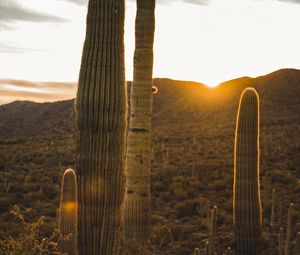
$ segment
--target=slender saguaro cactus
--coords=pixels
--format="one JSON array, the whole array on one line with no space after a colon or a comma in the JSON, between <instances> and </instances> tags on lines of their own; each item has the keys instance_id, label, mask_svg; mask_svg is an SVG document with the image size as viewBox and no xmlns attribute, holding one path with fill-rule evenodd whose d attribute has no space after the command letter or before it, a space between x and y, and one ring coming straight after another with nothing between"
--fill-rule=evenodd
<instances>
[{"instance_id":1,"label":"slender saguaro cactus","mask_svg":"<svg viewBox=\"0 0 300 255\"><path fill-rule=\"evenodd\" d=\"M217 220L217 206L214 206L212 210L210 221L210 226L209 243L209 254L212 255L216 252L216 238Z\"/></svg>"},{"instance_id":2,"label":"slender saguaro cactus","mask_svg":"<svg viewBox=\"0 0 300 255\"><path fill-rule=\"evenodd\" d=\"M124 229L125 247L126 241L133 240L140 245L150 238L150 230L151 226L150 217L151 208L150 187L151 140L151 126L152 104L152 83L153 61L153 50L155 23L155 0L137 0L137 10L135 28L135 34L136 46L134 56L134 74L131 92L127 155L126 162L126 189L125 196Z\"/></svg>"},{"instance_id":3,"label":"slender saguaro cactus","mask_svg":"<svg viewBox=\"0 0 300 255\"><path fill-rule=\"evenodd\" d=\"M271 227L274 228L275 220L275 213L276 197L276 190L274 189L272 189L272 194L271 205L271 209L270 224Z\"/></svg>"},{"instance_id":4,"label":"slender saguaro cactus","mask_svg":"<svg viewBox=\"0 0 300 255\"><path fill-rule=\"evenodd\" d=\"M194 253L194 255L200 255L200 249L199 248L195 248Z\"/></svg>"},{"instance_id":5,"label":"slender saguaro cactus","mask_svg":"<svg viewBox=\"0 0 300 255\"><path fill-rule=\"evenodd\" d=\"M235 142L234 167L234 194L233 205L235 229L236 249L236 255L261 255L261 222L262 224L259 174L259 96L255 89L251 88L247 88L243 92L240 98L236 127Z\"/></svg>"},{"instance_id":6,"label":"slender saguaro cactus","mask_svg":"<svg viewBox=\"0 0 300 255\"><path fill-rule=\"evenodd\" d=\"M124 189L125 134L126 124L126 96L124 66L124 29L125 7L124 0L90 0L88 7L86 35L83 51L78 90L76 99L77 121L79 133L78 140L78 156L77 160L79 201L78 207L79 255L114 255L118 253L121 217L121 207L123 199Z\"/></svg>"},{"instance_id":7,"label":"slender saguaro cactus","mask_svg":"<svg viewBox=\"0 0 300 255\"><path fill-rule=\"evenodd\" d=\"M294 255L299 255L300 253L300 232L298 232L296 238L296 240L294 250Z\"/></svg>"},{"instance_id":8,"label":"slender saguaro cactus","mask_svg":"<svg viewBox=\"0 0 300 255\"><path fill-rule=\"evenodd\" d=\"M205 254L208 255L209 255L209 241L206 241L205 244Z\"/></svg>"},{"instance_id":9,"label":"slender saguaro cactus","mask_svg":"<svg viewBox=\"0 0 300 255\"><path fill-rule=\"evenodd\" d=\"M289 255L289 251L290 243L292 228L293 209L294 207L293 203L290 203L288 213L287 219L287 223L286 238L284 251L284 255Z\"/></svg>"},{"instance_id":10,"label":"slender saguaro cactus","mask_svg":"<svg viewBox=\"0 0 300 255\"><path fill-rule=\"evenodd\" d=\"M76 175L75 171L71 169L67 169L64 173L62 180L61 195L59 218L59 227L62 234L65 235L72 234L70 241L63 241L61 244L61 250L68 253L68 255L77 255L77 211L78 207L77 196L77 184Z\"/></svg>"},{"instance_id":11,"label":"slender saguaro cactus","mask_svg":"<svg viewBox=\"0 0 300 255\"><path fill-rule=\"evenodd\" d=\"M284 240L283 235L284 237L283 229L284 228L280 227L278 239L278 245L279 243L278 247L279 255L283 255L284 245Z\"/></svg>"},{"instance_id":12,"label":"slender saguaro cactus","mask_svg":"<svg viewBox=\"0 0 300 255\"><path fill-rule=\"evenodd\" d=\"M232 254L232 250L231 247L227 247L226 254L227 255L231 255Z\"/></svg>"},{"instance_id":13,"label":"slender saguaro cactus","mask_svg":"<svg viewBox=\"0 0 300 255\"><path fill-rule=\"evenodd\" d=\"M207 227L209 231L210 229L210 210L211 212L210 207L210 202L211 201L207 200L206 209L206 215Z\"/></svg>"}]
</instances>

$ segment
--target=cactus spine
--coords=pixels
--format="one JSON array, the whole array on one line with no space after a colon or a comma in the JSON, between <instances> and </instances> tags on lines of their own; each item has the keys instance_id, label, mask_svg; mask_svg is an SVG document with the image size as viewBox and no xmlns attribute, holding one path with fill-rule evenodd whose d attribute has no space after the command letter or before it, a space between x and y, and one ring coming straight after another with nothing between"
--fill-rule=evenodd
<instances>
[{"instance_id":1,"label":"cactus spine","mask_svg":"<svg viewBox=\"0 0 300 255\"><path fill-rule=\"evenodd\" d=\"M292 225L293 210L294 206L293 203L290 203L288 213L287 220L287 224L286 239L284 251L284 255L289 255L290 239L291 239Z\"/></svg>"},{"instance_id":2,"label":"cactus spine","mask_svg":"<svg viewBox=\"0 0 300 255\"><path fill-rule=\"evenodd\" d=\"M234 167L234 195L233 204L235 231L236 247L236 255L261 255L261 225L262 221L261 214L260 184L259 179L259 96L255 89L251 88L247 88L243 92L240 98L236 127L235 142Z\"/></svg>"},{"instance_id":3,"label":"cactus spine","mask_svg":"<svg viewBox=\"0 0 300 255\"><path fill-rule=\"evenodd\" d=\"M212 255L216 252L216 237L217 219L217 206L214 206L212 210L210 221L210 226L209 243L209 254Z\"/></svg>"},{"instance_id":4,"label":"cactus spine","mask_svg":"<svg viewBox=\"0 0 300 255\"><path fill-rule=\"evenodd\" d=\"M59 218L59 227L62 234L65 235L72 234L70 241L62 241L61 246L62 251L66 252L70 255L77 255L77 211L78 207L77 200L77 184L76 175L75 171L71 169L67 169L63 175L62 181L61 194Z\"/></svg>"},{"instance_id":5,"label":"cactus spine","mask_svg":"<svg viewBox=\"0 0 300 255\"><path fill-rule=\"evenodd\" d=\"M135 28L135 34L136 46L134 56L134 72L133 83L131 89L130 112L128 136L128 143L126 163L126 181L124 224L125 247L128 240L134 240L140 246L150 238L150 229L151 225L150 218L151 209L150 184L151 143L151 126L152 104L152 83L153 61L153 51L155 20L155 0L137 0L137 8ZM127 253L132 253L127 250Z\"/></svg>"},{"instance_id":6,"label":"cactus spine","mask_svg":"<svg viewBox=\"0 0 300 255\"><path fill-rule=\"evenodd\" d=\"M126 98L124 66L124 30L125 4L124 0L90 0L88 7L86 35L83 51L76 102L78 133L78 155L77 159L78 187L78 243L80 255L114 255L118 252L121 218L121 207L124 191L124 174L126 114Z\"/></svg>"},{"instance_id":7,"label":"cactus spine","mask_svg":"<svg viewBox=\"0 0 300 255\"><path fill-rule=\"evenodd\" d=\"M299 255L300 253L300 232L298 232L296 238L296 240L294 250L294 255Z\"/></svg>"}]
</instances>

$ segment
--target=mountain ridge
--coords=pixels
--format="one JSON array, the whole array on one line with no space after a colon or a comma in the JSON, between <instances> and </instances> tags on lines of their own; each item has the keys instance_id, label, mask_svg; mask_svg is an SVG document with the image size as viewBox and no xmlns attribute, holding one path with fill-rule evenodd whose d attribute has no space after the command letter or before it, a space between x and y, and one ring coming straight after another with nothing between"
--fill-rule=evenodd
<instances>
[{"instance_id":1,"label":"mountain ridge","mask_svg":"<svg viewBox=\"0 0 300 255\"><path fill-rule=\"evenodd\" d=\"M183 121L177 121L180 114L184 116L187 112L198 124L207 113L203 110L202 106L216 115L222 115L222 106L228 112L232 112L230 118L233 119L237 105L239 95L244 88L248 86L255 87L261 95L263 112L267 112L273 117L275 109L280 109L280 112L287 111L288 116L292 114L289 108L284 106L299 102L295 97L300 93L300 70L292 69L282 69L266 75L255 78L247 77L243 77L227 81L214 88L210 88L201 83L175 80L164 78L155 78L153 84L158 87L158 93L154 95L153 108L153 126L162 127L164 122L168 125L171 123L176 126ZM12 135L14 136L33 135L52 132L54 136L56 132L61 133L74 131L74 99L69 100L63 100L52 103L37 103L29 101L15 101L11 103L0 106L0 136Z\"/></svg>"}]
</instances>

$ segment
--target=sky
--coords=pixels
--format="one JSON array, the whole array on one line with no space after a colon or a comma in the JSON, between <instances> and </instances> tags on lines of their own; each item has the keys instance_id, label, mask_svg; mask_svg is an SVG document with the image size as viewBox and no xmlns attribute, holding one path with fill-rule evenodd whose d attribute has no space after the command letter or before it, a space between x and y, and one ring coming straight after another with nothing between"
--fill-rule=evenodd
<instances>
[{"instance_id":1,"label":"sky","mask_svg":"<svg viewBox=\"0 0 300 255\"><path fill-rule=\"evenodd\" d=\"M210 86L215 86L224 81L244 76L254 77L266 74L282 68L293 68L300 69L300 35L299 31L300 17L300 0L166 0L157 0L156 13L156 20L154 70L154 77L164 77L181 80L197 81ZM50 101L67 99L75 96L85 31L85 23L87 8L87 0L0 0L0 104L7 103L17 99L25 99L37 101ZM134 24L136 8L134 0L126 0L125 45L126 79L131 81L133 72L134 32Z\"/></svg>"}]
</instances>

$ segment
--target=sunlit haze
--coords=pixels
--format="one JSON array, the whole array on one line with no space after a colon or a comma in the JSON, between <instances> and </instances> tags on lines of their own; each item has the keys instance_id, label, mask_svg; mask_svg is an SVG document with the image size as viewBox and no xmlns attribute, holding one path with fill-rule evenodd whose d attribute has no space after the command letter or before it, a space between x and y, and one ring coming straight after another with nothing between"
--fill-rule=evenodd
<instances>
[{"instance_id":1,"label":"sunlit haze","mask_svg":"<svg viewBox=\"0 0 300 255\"><path fill-rule=\"evenodd\" d=\"M256 76L263 75L282 68L300 68L300 35L299 31L300 17L300 5L295 1L261 0L214 0L208 1L198 0L158 0L156 10L155 56L154 67L154 77L165 77L181 80L191 80L204 83L209 86L215 86L224 81L243 76ZM76 82L78 78L83 43L85 32L85 20L87 8L83 1L77 0L0 0L0 79L50 82ZM125 36L126 58L126 79L131 81L133 69L135 1L126 1L126 32ZM3 82L0 91L14 90L13 84L7 84ZM28 88L23 91L41 93L41 90L31 91L37 88ZM0 104L9 101L0 95Z\"/></svg>"}]
</instances>

